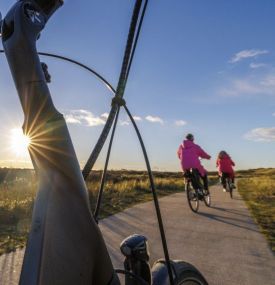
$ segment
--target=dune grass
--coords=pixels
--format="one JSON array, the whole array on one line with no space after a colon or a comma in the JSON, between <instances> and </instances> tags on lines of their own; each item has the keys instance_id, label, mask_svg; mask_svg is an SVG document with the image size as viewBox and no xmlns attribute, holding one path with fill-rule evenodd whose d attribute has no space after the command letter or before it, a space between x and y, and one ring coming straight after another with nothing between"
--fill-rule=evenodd
<instances>
[{"instance_id":1,"label":"dune grass","mask_svg":"<svg viewBox=\"0 0 275 285\"><path fill-rule=\"evenodd\" d=\"M0 186L0 254L11 251L18 247L22 247L25 245L27 236L29 229L31 217L35 196L36 188L36 184L28 183L20 181L16 181L8 183L2 184Z\"/></svg>"},{"instance_id":2,"label":"dune grass","mask_svg":"<svg viewBox=\"0 0 275 285\"><path fill-rule=\"evenodd\" d=\"M30 183L29 180L20 178L0 183L0 254L6 253L15 250L16 248L25 246L31 222L32 211L34 203L37 187L37 182L34 178ZM149 185L148 178L146 172L124 171L110 171L107 177L99 218L104 218L115 213L119 212L136 204L152 200L152 194ZM181 173L155 173L155 181L158 197L182 191L184 187L183 177ZM92 212L94 210L98 191L100 185L101 171L95 171L89 178L87 185Z\"/></svg>"},{"instance_id":3,"label":"dune grass","mask_svg":"<svg viewBox=\"0 0 275 285\"><path fill-rule=\"evenodd\" d=\"M103 196L100 214L99 218L104 218L110 215L114 214L132 206L136 204L151 201L153 198L148 179L140 179L135 178L127 180L116 182L109 180L106 184ZM183 177L177 179L173 178L155 178L155 184L157 191L158 197L160 197L178 192L183 191L184 187ZM87 185L89 193L91 208L94 210L99 186L99 182L88 182Z\"/></svg>"},{"instance_id":4,"label":"dune grass","mask_svg":"<svg viewBox=\"0 0 275 285\"><path fill-rule=\"evenodd\" d=\"M0 254L12 251L19 247L25 246L26 241L30 226L33 206L37 188L37 182L33 173L31 170L23 170L13 171L5 169L5 174L3 168L0 172L0 189ZM237 172L238 182L238 189L263 232L267 237L273 251L275 253L275 169L253 169ZM121 211L136 204L152 200L152 194L149 185L147 173L143 171L123 171L112 171L108 172L99 218L103 218ZM158 197L160 197L182 191L184 186L183 178L181 173L161 172L155 172L154 175ZM87 185L89 193L90 203L92 211L94 210L101 177L101 171L94 171L88 180ZM216 183L217 179L216 173L209 173L210 184Z\"/></svg>"},{"instance_id":5,"label":"dune grass","mask_svg":"<svg viewBox=\"0 0 275 285\"><path fill-rule=\"evenodd\" d=\"M265 172L265 175L258 175L257 177L243 178L238 181L238 188L239 192L245 201L252 214L256 221L259 225L263 233L266 237L274 254L275 252L275 170Z\"/></svg>"}]
</instances>

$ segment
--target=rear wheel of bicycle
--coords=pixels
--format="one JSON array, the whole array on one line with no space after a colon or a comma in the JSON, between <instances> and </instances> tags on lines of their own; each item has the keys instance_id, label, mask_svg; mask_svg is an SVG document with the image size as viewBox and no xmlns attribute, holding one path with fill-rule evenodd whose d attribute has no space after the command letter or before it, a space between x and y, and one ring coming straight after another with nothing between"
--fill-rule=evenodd
<instances>
[{"instance_id":1,"label":"rear wheel of bicycle","mask_svg":"<svg viewBox=\"0 0 275 285\"><path fill-rule=\"evenodd\" d=\"M229 190L230 194L231 199L233 199L233 189L231 185L230 186L230 192Z\"/></svg>"},{"instance_id":2,"label":"rear wheel of bicycle","mask_svg":"<svg viewBox=\"0 0 275 285\"><path fill-rule=\"evenodd\" d=\"M182 271L178 273L178 277L176 283L175 281L175 285L208 285L207 281L205 279L202 275L195 267L190 264L186 263L183 263L184 268L182 268Z\"/></svg>"},{"instance_id":3,"label":"rear wheel of bicycle","mask_svg":"<svg viewBox=\"0 0 275 285\"><path fill-rule=\"evenodd\" d=\"M231 199L233 199L233 189L231 183L232 185L232 182L230 178L227 178L227 187L226 188L228 189L226 189L230 194Z\"/></svg>"},{"instance_id":4,"label":"rear wheel of bicycle","mask_svg":"<svg viewBox=\"0 0 275 285\"><path fill-rule=\"evenodd\" d=\"M200 275L195 272L186 272L179 280L176 284L177 285L203 285L208 284L204 282L204 278L203 280Z\"/></svg>"},{"instance_id":5,"label":"rear wheel of bicycle","mask_svg":"<svg viewBox=\"0 0 275 285\"><path fill-rule=\"evenodd\" d=\"M199 204L198 191L192 187L191 183L189 182L187 183L186 184L185 189L187 197L188 204L190 208L193 212L197 212L199 208Z\"/></svg>"},{"instance_id":6,"label":"rear wheel of bicycle","mask_svg":"<svg viewBox=\"0 0 275 285\"><path fill-rule=\"evenodd\" d=\"M204 190L204 195L203 199L206 206L209 207L211 206L211 198L209 190Z\"/></svg>"}]
</instances>

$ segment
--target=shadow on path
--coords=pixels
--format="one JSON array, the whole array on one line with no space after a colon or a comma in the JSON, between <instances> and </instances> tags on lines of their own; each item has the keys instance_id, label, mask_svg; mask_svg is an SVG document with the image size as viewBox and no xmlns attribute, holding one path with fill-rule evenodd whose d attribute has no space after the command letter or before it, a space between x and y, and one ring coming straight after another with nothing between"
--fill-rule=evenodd
<instances>
[{"instance_id":1,"label":"shadow on path","mask_svg":"<svg viewBox=\"0 0 275 285\"><path fill-rule=\"evenodd\" d=\"M259 230L255 229L255 224L252 220L246 221L228 217L216 215L216 214L205 213L199 212L198 215L203 216L205 217L221 223L223 223L247 230L255 232L260 232ZM238 222L240 223L244 223L250 225L251 225L251 227L245 226L238 224ZM252 227L254 228L251 228Z\"/></svg>"}]
</instances>

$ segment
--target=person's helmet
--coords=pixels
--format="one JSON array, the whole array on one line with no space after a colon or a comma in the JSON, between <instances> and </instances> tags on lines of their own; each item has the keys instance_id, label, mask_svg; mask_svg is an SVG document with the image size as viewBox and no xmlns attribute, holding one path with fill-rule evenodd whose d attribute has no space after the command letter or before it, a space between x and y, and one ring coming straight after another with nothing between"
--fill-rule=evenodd
<instances>
[{"instance_id":1,"label":"person's helmet","mask_svg":"<svg viewBox=\"0 0 275 285\"><path fill-rule=\"evenodd\" d=\"M189 140L193 141L194 139L194 138L193 134L190 133L186 135L186 139Z\"/></svg>"}]
</instances>

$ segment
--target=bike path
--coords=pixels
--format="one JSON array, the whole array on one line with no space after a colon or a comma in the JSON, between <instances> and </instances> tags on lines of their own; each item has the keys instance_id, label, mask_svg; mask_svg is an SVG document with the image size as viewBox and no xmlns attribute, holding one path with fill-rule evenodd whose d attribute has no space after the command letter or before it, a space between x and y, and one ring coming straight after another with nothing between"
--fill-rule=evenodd
<instances>
[{"instance_id":1,"label":"bike path","mask_svg":"<svg viewBox=\"0 0 275 285\"><path fill-rule=\"evenodd\" d=\"M268 246L266 241L251 217L243 201L237 192L234 193L234 200L230 199L229 194L222 192L220 186L211 186L212 208L207 208L202 201L198 214L192 213L188 206L185 193L178 193L160 199L160 203L170 255L170 259L181 259L195 265L203 274L211 285L275 285L275 257ZM138 233L147 236L150 245L151 263L164 256L163 252L153 202L148 202L128 209L120 213L99 222L115 268L123 268L123 258L119 249L120 242L130 234ZM0 256L0 285L13 285L18 284L24 250L19 250L14 253Z\"/></svg>"},{"instance_id":2,"label":"bike path","mask_svg":"<svg viewBox=\"0 0 275 285\"><path fill-rule=\"evenodd\" d=\"M221 186L211 186L212 208L207 208L202 201L198 214L192 213L188 206L185 193L179 193L160 199L160 203L170 256L171 259L181 259L194 265L201 271L211 285L275 285L275 258L265 239L252 219L246 206L239 194L235 190L233 201L228 194L221 191ZM106 219L100 223L113 260L114 266L121 269L123 258L119 250L119 244L124 238L133 233L143 234L149 239L151 258L151 263L164 256L154 208L152 202L139 205Z\"/></svg>"}]
</instances>

